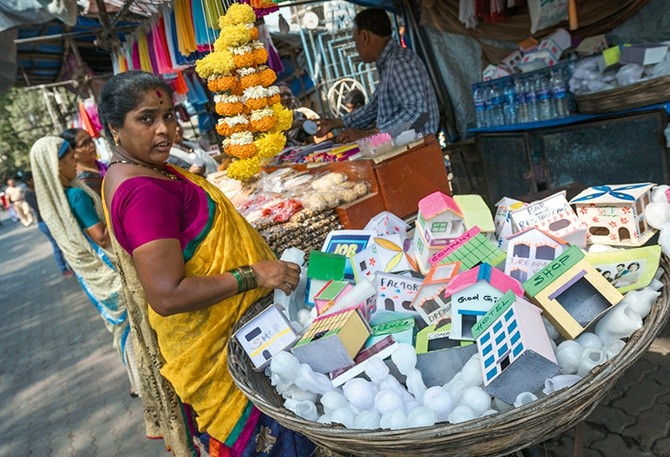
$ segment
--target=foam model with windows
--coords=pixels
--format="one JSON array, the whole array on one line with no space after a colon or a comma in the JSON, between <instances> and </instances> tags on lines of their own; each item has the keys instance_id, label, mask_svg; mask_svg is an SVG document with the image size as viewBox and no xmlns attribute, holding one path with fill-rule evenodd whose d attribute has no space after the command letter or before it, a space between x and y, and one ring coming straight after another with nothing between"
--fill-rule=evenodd
<instances>
[{"instance_id":1,"label":"foam model with windows","mask_svg":"<svg viewBox=\"0 0 670 457\"><path fill-rule=\"evenodd\" d=\"M488 206L480 195L472 194L468 195L454 195L454 200L460 209L463 216L465 227L467 229L477 226L483 234L492 241L495 240L495 227L491 212Z\"/></svg>"},{"instance_id":2,"label":"foam model with windows","mask_svg":"<svg viewBox=\"0 0 670 457\"><path fill-rule=\"evenodd\" d=\"M611 307L623 300L623 295L585 259L584 253L575 246L571 246L548 265L539 271L523 284L526 293L530 300L542 308L546 317L566 339L574 339Z\"/></svg>"},{"instance_id":3,"label":"foam model with windows","mask_svg":"<svg viewBox=\"0 0 670 457\"><path fill-rule=\"evenodd\" d=\"M511 218L511 212L515 210L519 209L528 205L527 203L507 197L504 197L496 203L496 211L494 219L495 234L498 247L506 251L507 245L507 237L513 234L513 228Z\"/></svg>"},{"instance_id":4,"label":"foam model with windows","mask_svg":"<svg viewBox=\"0 0 670 457\"><path fill-rule=\"evenodd\" d=\"M403 276L397 274L377 273L374 278L374 282L377 293L375 297L375 305L371 307L371 314L370 325L376 325L388 321L406 317L413 317L420 318L419 313L413 308L412 303L417 295L422 283L421 279Z\"/></svg>"},{"instance_id":5,"label":"foam model with windows","mask_svg":"<svg viewBox=\"0 0 670 457\"><path fill-rule=\"evenodd\" d=\"M448 285L450 280L457 274L461 265L459 261L451 263L435 265L426 276L416 296L412 302L412 306L421 316L426 323L430 325L434 324L440 327L451 321L451 304L444 296L444 291Z\"/></svg>"},{"instance_id":6,"label":"foam model with windows","mask_svg":"<svg viewBox=\"0 0 670 457\"><path fill-rule=\"evenodd\" d=\"M546 198L532 203L525 207L512 211L510 215L515 233L533 227L538 228L581 248L585 248L587 227L577 216L566 199L566 192L562 191Z\"/></svg>"},{"instance_id":7,"label":"foam model with windows","mask_svg":"<svg viewBox=\"0 0 670 457\"><path fill-rule=\"evenodd\" d=\"M277 305L271 305L241 327L235 334L235 336L244 350L249 356L256 370L260 370L267 366L271 360L272 356L290 347L299 337L293 329L284 314Z\"/></svg>"},{"instance_id":8,"label":"foam model with windows","mask_svg":"<svg viewBox=\"0 0 670 457\"><path fill-rule=\"evenodd\" d=\"M393 273L397 273L410 270L412 269L408 256L404 250L405 246L404 240L399 234L391 234L393 235L379 236L372 238L366 248L352 256L350 260L356 282L366 278L372 281L376 272Z\"/></svg>"},{"instance_id":9,"label":"foam model with windows","mask_svg":"<svg viewBox=\"0 0 670 457\"><path fill-rule=\"evenodd\" d=\"M588 188L572 199L570 203L575 205L578 217L588 226L587 241L591 243L626 246L640 246L647 242L654 234L655 230L647 224L644 215L644 210L651 200L651 191L655 184L651 183L640 183L638 184L608 185L596 186Z\"/></svg>"},{"instance_id":10,"label":"foam model with windows","mask_svg":"<svg viewBox=\"0 0 670 457\"><path fill-rule=\"evenodd\" d=\"M537 391L543 386L546 379L557 375L560 371L551 343L542 319L540 309L509 290L500 299L472 329L474 339L476 339L484 381L484 389L491 395L511 405L520 393Z\"/></svg>"},{"instance_id":11,"label":"foam model with windows","mask_svg":"<svg viewBox=\"0 0 670 457\"><path fill-rule=\"evenodd\" d=\"M450 339L451 323L438 327L432 325L428 326L417 333L415 347L417 354L417 367L421 372L424 383L428 387L443 385L452 379L456 373L460 372L465 364L477 351L475 343L468 341L459 341Z\"/></svg>"},{"instance_id":12,"label":"foam model with windows","mask_svg":"<svg viewBox=\"0 0 670 457\"><path fill-rule=\"evenodd\" d=\"M415 225L414 240L414 248L415 258L422 274L427 274L430 269L429 259L453 241L463 234L466 230L464 219L461 209L453 198L439 191L422 198L418 203L418 212Z\"/></svg>"},{"instance_id":13,"label":"foam model with windows","mask_svg":"<svg viewBox=\"0 0 670 457\"><path fill-rule=\"evenodd\" d=\"M504 262L506 255L504 251L497 247L495 243L481 233L479 227L473 227L451 243L448 247L439 252L429 259L430 265L436 265L442 263L448 263L456 261L462 262L461 269L464 270L470 269L484 262L494 266L500 266Z\"/></svg>"},{"instance_id":14,"label":"foam model with windows","mask_svg":"<svg viewBox=\"0 0 670 457\"><path fill-rule=\"evenodd\" d=\"M452 279L443 293L443 298L451 304L451 329L450 338L457 340L474 340L472 329L479 320L489 311L502 295L511 290L516 295L523 296L524 292L522 285L515 279L486 263L482 263L477 267L459 274Z\"/></svg>"},{"instance_id":15,"label":"foam model with windows","mask_svg":"<svg viewBox=\"0 0 670 457\"><path fill-rule=\"evenodd\" d=\"M302 337L293 347L291 351L301 363L307 363L315 372L326 373L353 365L355 357L371 334L371 330L366 320L358 308L353 308L316 318L309 326Z\"/></svg>"},{"instance_id":16,"label":"foam model with windows","mask_svg":"<svg viewBox=\"0 0 670 457\"><path fill-rule=\"evenodd\" d=\"M539 229L533 227L521 232L510 235L507 239L507 257L505 265L505 273L523 283L538 271L547 265L568 248L569 244L565 241Z\"/></svg>"}]
</instances>

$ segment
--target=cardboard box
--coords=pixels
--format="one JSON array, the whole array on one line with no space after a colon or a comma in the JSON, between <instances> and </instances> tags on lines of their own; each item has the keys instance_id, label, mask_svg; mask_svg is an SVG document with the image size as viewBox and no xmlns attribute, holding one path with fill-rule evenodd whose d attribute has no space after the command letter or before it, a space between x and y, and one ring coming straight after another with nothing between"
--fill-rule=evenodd
<instances>
[{"instance_id":1,"label":"cardboard box","mask_svg":"<svg viewBox=\"0 0 670 457\"><path fill-rule=\"evenodd\" d=\"M604 50L608 48L607 40L605 35L596 35L583 39L575 49L575 51L579 57L583 57L592 55L600 53Z\"/></svg>"},{"instance_id":2,"label":"cardboard box","mask_svg":"<svg viewBox=\"0 0 670 457\"><path fill-rule=\"evenodd\" d=\"M539 50L546 50L559 59L564 51L571 47L571 43L572 39L570 33L566 30L562 28L558 28L555 32L542 39L538 47Z\"/></svg>"}]
</instances>

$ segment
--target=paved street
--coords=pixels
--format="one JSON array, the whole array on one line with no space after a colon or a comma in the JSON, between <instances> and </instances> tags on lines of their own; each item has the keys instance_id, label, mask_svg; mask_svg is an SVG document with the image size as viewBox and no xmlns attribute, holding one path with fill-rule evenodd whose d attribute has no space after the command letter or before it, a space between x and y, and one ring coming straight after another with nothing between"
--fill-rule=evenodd
<instances>
[{"instance_id":1,"label":"paved street","mask_svg":"<svg viewBox=\"0 0 670 457\"><path fill-rule=\"evenodd\" d=\"M0 213L4 226L0 228L0 308L3 318L0 324L0 347L2 351L0 370L0 456L60 456L64 457L117 456L168 456L161 441L151 441L144 437L140 400L129 396L126 374L111 345L111 340L97 312L85 296L75 278L63 279L52 257L50 244L36 227L25 228L6 220L6 213ZM647 354L625 374L587 421L584 433L584 457L607 457L670 456L670 330L667 326ZM572 430L540 447L540 455L554 457L572 456L573 434Z\"/></svg>"}]
</instances>

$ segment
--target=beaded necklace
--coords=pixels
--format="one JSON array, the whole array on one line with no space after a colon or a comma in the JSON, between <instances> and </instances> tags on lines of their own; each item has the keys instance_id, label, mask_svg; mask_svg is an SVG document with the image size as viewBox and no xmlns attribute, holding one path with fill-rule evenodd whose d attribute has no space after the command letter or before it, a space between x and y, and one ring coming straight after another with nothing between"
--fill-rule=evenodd
<instances>
[{"instance_id":1,"label":"beaded necklace","mask_svg":"<svg viewBox=\"0 0 670 457\"><path fill-rule=\"evenodd\" d=\"M122 160L114 160L109 163L110 166L119 163L133 165L141 167L155 171L171 180L178 180L178 177L174 175L169 173L163 169L126 160L120 159Z\"/></svg>"}]
</instances>

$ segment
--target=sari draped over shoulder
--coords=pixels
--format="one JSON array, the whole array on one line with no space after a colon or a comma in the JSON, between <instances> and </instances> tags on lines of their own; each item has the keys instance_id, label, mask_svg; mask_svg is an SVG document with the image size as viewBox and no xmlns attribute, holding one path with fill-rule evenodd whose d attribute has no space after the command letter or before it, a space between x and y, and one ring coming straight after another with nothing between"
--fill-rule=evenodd
<instances>
[{"instance_id":1,"label":"sari draped over shoulder","mask_svg":"<svg viewBox=\"0 0 670 457\"><path fill-rule=\"evenodd\" d=\"M189 438L193 434L186 421L181 402L190 405L197 415L198 429L231 448L239 438L245 436L246 422L257 417L243 393L237 389L227 368L227 356L226 347L235 323L253 303L269 293L267 289L256 289L233 296L205 309L163 317L157 314L147 303L130 255L113 239L114 247L119 259L124 279L130 321L136 336L148 436L163 436L176 455L191 455L195 451ZM180 170L178 175L204 190L207 198L208 218L203 230L185 245L183 252L187 277L217 275L237 267L276 257L263 239L235 209L228 199L214 186L199 176Z\"/></svg>"}]
</instances>

